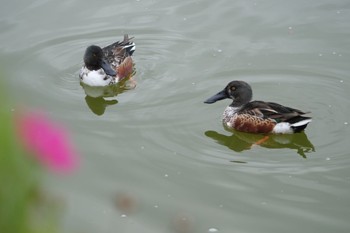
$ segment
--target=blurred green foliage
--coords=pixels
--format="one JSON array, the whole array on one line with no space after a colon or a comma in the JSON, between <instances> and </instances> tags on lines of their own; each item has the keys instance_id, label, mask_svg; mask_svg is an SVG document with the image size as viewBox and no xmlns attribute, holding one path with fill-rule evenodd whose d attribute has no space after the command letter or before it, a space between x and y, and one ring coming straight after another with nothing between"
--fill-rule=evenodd
<instances>
[{"instance_id":1,"label":"blurred green foliage","mask_svg":"<svg viewBox=\"0 0 350 233\"><path fill-rule=\"evenodd\" d=\"M41 190L40 184L42 176L44 172L39 165L21 146L18 142L13 119L14 117L4 91L4 86L0 82L0 175L0 233L32 233L57 232L55 221L56 220L54 204L51 203ZM0 80L3 80L1 76L0 73Z\"/></svg>"}]
</instances>

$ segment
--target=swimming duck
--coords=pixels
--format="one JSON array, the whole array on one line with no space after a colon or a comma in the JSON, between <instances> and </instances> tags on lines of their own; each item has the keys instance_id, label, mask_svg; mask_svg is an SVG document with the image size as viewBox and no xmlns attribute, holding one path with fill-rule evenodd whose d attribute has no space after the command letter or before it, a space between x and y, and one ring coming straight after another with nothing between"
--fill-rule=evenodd
<instances>
[{"instance_id":1,"label":"swimming duck","mask_svg":"<svg viewBox=\"0 0 350 233\"><path fill-rule=\"evenodd\" d=\"M84 66L81 68L79 76L82 83L91 86L106 86L115 84L121 81L129 79L135 72L133 62L131 57L136 48L134 43L131 38L128 37L128 35L124 35L124 39L120 42L118 41L114 43L103 48L95 45L92 45L87 48L84 55Z\"/></svg>"},{"instance_id":2,"label":"swimming duck","mask_svg":"<svg viewBox=\"0 0 350 233\"><path fill-rule=\"evenodd\" d=\"M306 128L308 124L312 121L311 117L303 116L309 112L304 112L300 110L284 106L273 102L255 101L251 101L252 97L252 90L249 84L243 81L232 81L223 90L206 100L204 103L211 104L223 99L232 99L233 101L225 110L223 114L223 124L227 127L239 131L251 133L270 133L283 134L300 132Z\"/></svg>"}]
</instances>

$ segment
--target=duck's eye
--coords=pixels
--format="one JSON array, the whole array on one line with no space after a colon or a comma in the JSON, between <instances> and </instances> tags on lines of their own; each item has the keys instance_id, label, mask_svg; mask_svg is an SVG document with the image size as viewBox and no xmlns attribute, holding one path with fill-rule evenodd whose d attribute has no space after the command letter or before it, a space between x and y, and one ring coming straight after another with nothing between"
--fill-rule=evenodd
<instances>
[{"instance_id":1,"label":"duck's eye","mask_svg":"<svg viewBox=\"0 0 350 233\"><path fill-rule=\"evenodd\" d=\"M230 89L231 91L235 91L236 87L235 86L231 86Z\"/></svg>"}]
</instances>

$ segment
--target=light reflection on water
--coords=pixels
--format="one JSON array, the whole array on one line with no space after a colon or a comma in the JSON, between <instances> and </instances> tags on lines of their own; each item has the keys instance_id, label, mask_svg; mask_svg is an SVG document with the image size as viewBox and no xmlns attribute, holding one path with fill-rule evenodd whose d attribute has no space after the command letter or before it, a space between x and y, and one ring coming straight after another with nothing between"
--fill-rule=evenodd
<instances>
[{"instance_id":1,"label":"light reflection on water","mask_svg":"<svg viewBox=\"0 0 350 233\"><path fill-rule=\"evenodd\" d=\"M79 1L58 5L52 1L36 1L16 13L10 14L4 13L0 22L0 57L6 66L9 81L13 90L13 99L23 104L42 108L69 126L85 160L79 175L68 180L50 179L49 187L68 201L64 224L68 232L110 232L115 229L121 229L125 232L208 232L210 228L222 232L293 232L297 231L346 232L350 227L347 220L348 208L343 204L349 202L348 189L350 163L347 143L349 136L349 68L348 64L349 6L346 1L320 1L314 4L297 1L286 6L278 1L255 2L251 1L154 1L143 0L128 2L91 2L85 7L86 2ZM202 102L232 80L244 80L252 85L255 99L276 102L312 112L313 119L304 133L286 136L272 136L265 144L255 145L262 136L226 131L219 120L228 101L209 107ZM98 98L88 97L79 83L78 75L86 45L95 44L103 46L119 39L125 32L135 37L136 88L132 90L112 90L114 97ZM118 207L132 205L134 199L138 208L125 215Z\"/></svg>"}]
</instances>

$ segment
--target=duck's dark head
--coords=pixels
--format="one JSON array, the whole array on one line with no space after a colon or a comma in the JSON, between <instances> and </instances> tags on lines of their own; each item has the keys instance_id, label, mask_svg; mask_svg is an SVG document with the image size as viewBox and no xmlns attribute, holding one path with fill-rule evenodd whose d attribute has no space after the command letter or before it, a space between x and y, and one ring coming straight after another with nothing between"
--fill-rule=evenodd
<instances>
[{"instance_id":1,"label":"duck's dark head","mask_svg":"<svg viewBox=\"0 0 350 233\"><path fill-rule=\"evenodd\" d=\"M108 75L112 76L116 76L116 72L107 61L104 56L104 54L102 50L99 46L94 45L90 45L86 50L84 56L84 62L86 67L90 70L98 70L102 68L105 72Z\"/></svg>"},{"instance_id":2,"label":"duck's dark head","mask_svg":"<svg viewBox=\"0 0 350 233\"><path fill-rule=\"evenodd\" d=\"M211 104L224 99L232 99L233 101L231 105L229 106L237 107L249 102L252 98L252 90L249 84L243 81L232 81L221 91L208 99L203 103Z\"/></svg>"}]
</instances>

